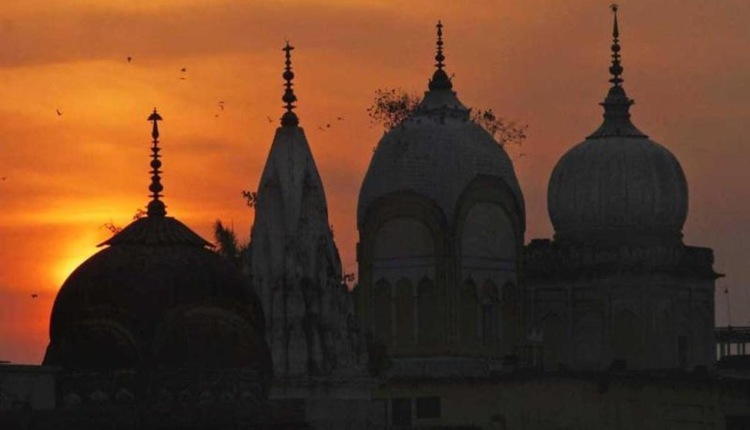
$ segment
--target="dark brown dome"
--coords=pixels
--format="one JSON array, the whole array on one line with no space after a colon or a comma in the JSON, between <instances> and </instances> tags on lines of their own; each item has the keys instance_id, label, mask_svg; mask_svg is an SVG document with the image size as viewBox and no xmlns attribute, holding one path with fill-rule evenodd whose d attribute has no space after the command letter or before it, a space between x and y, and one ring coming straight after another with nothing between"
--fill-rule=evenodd
<instances>
[{"instance_id":1,"label":"dark brown dome","mask_svg":"<svg viewBox=\"0 0 750 430\"><path fill-rule=\"evenodd\" d=\"M43 364L93 368L146 367L253 367L270 372L270 354L264 338L264 320L258 299L244 282L235 267L207 247L208 243L174 218L159 216L148 216L134 222L104 244L110 246L91 257L74 271L60 289L53 308L50 326L50 344Z\"/></svg>"}]
</instances>

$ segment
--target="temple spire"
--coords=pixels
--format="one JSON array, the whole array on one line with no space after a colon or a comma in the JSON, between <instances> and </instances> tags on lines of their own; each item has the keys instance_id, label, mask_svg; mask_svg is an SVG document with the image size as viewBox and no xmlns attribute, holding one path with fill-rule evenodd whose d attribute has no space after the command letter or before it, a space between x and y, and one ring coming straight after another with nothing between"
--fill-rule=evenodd
<instances>
[{"instance_id":1,"label":"temple spire","mask_svg":"<svg viewBox=\"0 0 750 430\"><path fill-rule=\"evenodd\" d=\"M293 127L298 126L299 120L297 116L293 111L295 107L294 104L297 100L293 90L293 85L292 81L294 77L291 66L291 51L295 48L287 41L285 47L281 49L285 52L285 69L283 75L285 90L282 100L285 104L286 111L281 118L281 125L285 127Z\"/></svg>"},{"instance_id":2,"label":"temple spire","mask_svg":"<svg viewBox=\"0 0 750 430\"><path fill-rule=\"evenodd\" d=\"M439 20L436 26L437 30L436 53L435 57L436 63L436 69L431 80L429 82L429 90L449 89L448 90L452 89L452 84L450 79L444 69L445 65L444 63L445 57L443 53L443 25L441 21Z\"/></svg>"},{"instance_id":3,"label":"temple spire","mask_svg":"<svg viewBox=\"0 0 750 430\"><path fill-rule=\"evenodd\" d=\"M613 41L611 46L612 54L612 63L609 70L613 77L608 81L615 86L619 86L623 81L621 77L620 77L623 71L623 66L622 68L620 58L619 31L618 26L617 13L619 6L616 4L612 4L610 8L613 14Z\"/></svg>"},{"instance_id":4,"label":"temple spire","mask_svg":"<svg viewBox=\"0 0 750 430\"><path fill-rule=\"evenodd\" d=\"M442 70L444 66L444 62L445 58L443 54L443 48L442 31L443 25L439 19L437 26L436 25L437 31L437 43L436 41L437 53L434 59L437 61L436 66L438 70Z\"/></svg>"},{"instance_id":5,"label":"temple spire","mask_svg":"<svg viewBox=\"0 0 750 430\"><path fill-rule=\"evenodd\" d=\"M612 136L647 137L644 133L637 129L630 119L630 115L629 110L634 101L628 97L622 85L623 80L621 77L623 70L620 59L619 29L618 25L617 14L619 7L617 4L612 4L610 8L613 14L613 29L612 33L613 41L611 47L612 55L611 53L612 61L609 71L612 76L609 81L612 85L609 89L607 95L601 104L604 109L604 123L592 134L587 138L599 138Z\"/></svg>"},{"instance_id":6,"label":"temple spire","mask_svg":"<svg viewBox=\"0 0 750 430\"><path fill-rule=\"evenodd\" d=\"M159 137L158 122L162 119L155 107L153 112L147 119L153 123L152 130L152 159L150 163L151 169L151 182L149 189L152 198L147 207L147 212L148 216L162 217L166 215L165 205L160 199L163 188L160 175L163 172L160 170L161 164L159 152Z\"/></svg>"}]
</instances>

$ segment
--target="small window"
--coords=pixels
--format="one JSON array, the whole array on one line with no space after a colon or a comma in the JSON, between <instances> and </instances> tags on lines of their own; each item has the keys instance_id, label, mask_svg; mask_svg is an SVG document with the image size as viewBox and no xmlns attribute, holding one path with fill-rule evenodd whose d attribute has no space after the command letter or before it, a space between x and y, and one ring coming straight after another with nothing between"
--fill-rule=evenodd
<instances>
[{"instance_id":1,"label":"small window","mask_svg":"<svg viewBox=\"0 0 750 430\"><path fill-rule=\"evenodd\" d=\"M441 414L441 408L440 397L422 397L416 399L416 419L431 419L440 418Z\"/></svg>"},{"instance_id":2,"label":"small window","mask_svg":"<svg viewBox=\"0 0 750 430\"><path fill-rule=\"evenodd\" d=\"M395 398L391 400L391 417L393 425L411 425L411 399L407 398Z\"/></svg>"}]
</instances>

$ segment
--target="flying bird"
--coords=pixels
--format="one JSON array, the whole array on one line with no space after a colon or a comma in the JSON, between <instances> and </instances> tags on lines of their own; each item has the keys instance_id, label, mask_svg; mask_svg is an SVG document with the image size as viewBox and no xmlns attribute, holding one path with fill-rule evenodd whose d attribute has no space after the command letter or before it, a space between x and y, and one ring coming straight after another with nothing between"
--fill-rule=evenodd
<instances>
[{"instance_id":1,"label":"flying bird","mask_svg":"<svg viewBox=\"0 0 750 430\"><path fill-rule=\"evenodd\" d=\"M132 62L132 57L130 56L127 57L127 62L130 63Z\"/></svg>"},{"instance_id":2,"label":"flying bird","mask_svg":"<svg viewBox=\"0 0 750 430\"><path fill-rule=\"evenodd\" d=\"M273 122L273 119L271 117L267 116L267 119L269 123Z\"/></svg>"},{"instance_id":3,"label":"flying bird","mask_svg":"<svg viewBox=\"0 0 750 430\"><path fill-rule=\"evenodd\" d=\"M339 121L342 121L344 118L339 116L338 118L337 116L337 120Z\"/></svg>"},{"instance_id":4,"label":"flying bird","mask_svg":"<svg viewBox=\"0 0 750 430\"><path fill-rule=\"evenodd\" d=\"M56 112L58 116L61 116L62 114L62 112L58 109L56 109Z\"/></svg>"},{"instance_id":5,"label":"flying bird","mask_svg":"<svg viewBox=\"0 0 750 430\"><path fill-rule=\"evenodd\" d=\"M330 128L331 127L330 123L327 123L326 126L326 128Z\"/></svg>"},{"instance_id":6,"label":"flying bird","mask_svg":"<svg viewBox=\"0 0 750 430\"><path fill-rule=\"evenodd\" d=\"M219 101L219 106L222 111L224 111L224 101Z\"/></svg>"},{"instance_id":7,"label":"flying bird","mask_svg":"<svg viewBox=\"0 0 750 430\"><path fill-rule=\"evenodd\" d=\"M38 296L38 294L34 293L32 295L31 293L31 298L37 298Z\"/></svg>"},{"instance_id":8,"label":"flying bird","mask_svg":"<svg viewBox=\"0 0 750 430\"><path fill-rule=\"evenodd\" d=\"M5 181L7 177L6 178L5 176L0 179L3 181Z\"/></svg>"},{"instance_id":9,"label":"flying bird","mask_svg":"<svg viewBox=\"0 0 750 430\"><path fill-rule=\"evenodd\" d=\"M186 66L185 68L184 66L182 69L181 67L181 72L185 73L187 70Z\"/></svg>"}]
</instances>

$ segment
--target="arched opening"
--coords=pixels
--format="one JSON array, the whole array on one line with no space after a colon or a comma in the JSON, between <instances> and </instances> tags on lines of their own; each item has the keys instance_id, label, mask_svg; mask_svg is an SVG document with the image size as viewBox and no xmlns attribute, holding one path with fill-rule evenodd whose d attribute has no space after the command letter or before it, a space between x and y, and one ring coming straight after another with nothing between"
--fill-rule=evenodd
<instances>
[{"instance_id":1,"label":"arched opening","mask_svg":"<svg viewBox=\"0 0 750 430\"><path fill-rule=\"evenodd\" d=\"M611 335L613 359L618 360L625 360L629 366L633 366L641 356L643 351L643 342L640 321L636 315L630 311L624 310L617 313L613 320Z\"/></svg>"},{"instance_id":2,"label":"arched opening","mask_svg":"<svg viewBox=\"0 0 750 430\"><path fill-rule=\"evenodd\" d=\"M478 340L478 327L479 323L478 318L478 297L477 286L471 279L467 279L462 286L460 293L460 315L459 313L461 343L467 346L472 346L477 344Z\"/></svg>"},{"instance_id":3,"label":"arched opening","mask_svg":"<svg viewBox=\"0 0 750 430\"><path fill-rule=\"evenodd\" d=\"M104 318L91 319L75 322L61 342L61 353L58 360L44 364L60 365L73 368L106 369L128 368L137 367L140 361L140 353L136 339L128 329L117 321Z\"/></svg>"},{"instance_id":4,"label":"arched opening","mask_svg":"<svg viewBox=\"0 0 750 430\"><path fill-rule=\"evenodd\" d=\"M481 323L482 343L486 346L496 345L500 340L500 333L499 296L496 285L492 281L488 280L482 285L481 294Z\"/></svg>"},{"instance_id":5,"label":"arched opening","mask_svg":"<svg viewBox=\"0 0 750 430\"><path fill-rule=\"evenodd\" d=\"M541 325L543 332L543 365L545 370L557 370L563 362L563 326L562 319L556 314L548 314L541 320Z\"/></svg>"},{"instance_id":6,"label":"arched opening","mask_svg":"<svg viewBox=\"0 0 750 430\"><path fill-rule=\"evenodd\" d=\"M599 312L593 312L589 311L580 317L575 325L574 341L575 349L575 362L578 367L598 369L602 366L602 362L601 358L604 321L603 315Z\"/></svg>"},{"instance_id":7,"label":"arched opening","mask_svg":"<svg viewBox=\"0 0 750 430\"><path fill-rule=\"evenodd\" d=\"M444 316L442 295L433 281L427 278L423 278L418 285L418 332L419 344L422 346L434 346L439 344L443 338L445 330L445 320Z\"/></svg>"},{"instance_id":8,"label":"arched opening","mask_svg":"<svg viewBox=\"0 0 750 430\"><path fill-rule=\"evenodd\" d=\"M395 343L400 346L410 346L414 344L415 336L415 317L414 313L415 307L415 302L414 298L415 294L413 285L411 281L405 278L401 278L396 284L395 295L395 316L396 322L395 326L396 330Z\"/></svg>"},{"instance_id":9,"label":"arched opening","mask_svg":"<svg viewBox=\"0 0 750 430\"><path fill-rule=\"evenodd\" d=\"M391 285L383 279L380 279L375 285L373 293L373 330L375 338L386 345L391 345L393 333L392 326L392 320L393 316L392 305Z\"/></svg>"},{"instance_id":10,"label":"arched opening","mask_svg":"<svg viewBox=\"0 0 750 430\"><path fill-rule=\"evenodd\" d=\"M497 204L485 202L479 202L472 205L466 213L460 228L461 278L466 279L470 277L477 279L483 279L488 278L500 285L506 281L515 279L517 268L517 242L512 222L503 208Z\"/></svg>"},{"instance_id":11,"label":"arched opening","mask_svg":"<svg viewBox=\"0 0 750 430\"><path fill-rule=\"evenodd\" d=\"M517 287L514 283L509 281L503 285L501 293L501 326L502 330L500 336L503 341L508 342L515 338L514 330L516 330L519 324L518 320L520 317L520 295Z\"/></svg>"}]
</instances>

